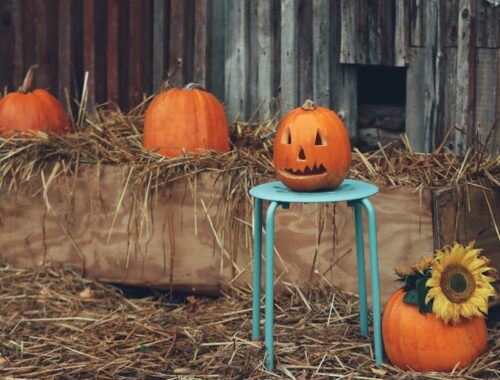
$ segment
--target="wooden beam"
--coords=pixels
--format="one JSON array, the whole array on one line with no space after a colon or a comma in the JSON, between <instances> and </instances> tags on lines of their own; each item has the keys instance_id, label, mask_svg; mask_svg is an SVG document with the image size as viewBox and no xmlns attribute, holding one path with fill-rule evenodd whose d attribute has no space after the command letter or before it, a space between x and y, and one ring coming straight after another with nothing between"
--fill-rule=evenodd
<instances>
[{"instance_id":1,"label":"wooden beam","mask_svg":"<svg viewBox=\"0 0 500 380\"><path fill-rule=\"evenodd\" d=\"M299 69L298 64L298 12L299 0L281 0L281 10L280 35L281 40L280 59L280 104L281 112L284 114L300 105L298 95L299 91L298 86L299 81L298 72Z\"/></svg>"},{"instance_id":2,"label":"wooden beam","mask_svg":"<svg viewBox=\"0 0 500 380\"><path fill-rule=\"evenodd\" d=\"M248 108L249 88L248 73L249 75L249 65L248 12L248 1L244 0L234 0L226 3L226 47L225 52L226 56L225 77L225 101L227 114L230 122L237 119L244 120L248 117L249 112Z\"/></svg>"},{"instance_id":3,"label":"wooden beam","mask_svg":"<svg viewBox=\"0 0 500 380\"><path fill-rule=\"evenodd\" d=\"M474 8L471 0L459 0L458 25L457 58L456 71L456 113L455 120L457 127L461 129L464 133L456 131L454 140L455 146L455 152L460 155L464 155L468 146L472 141L473 129L473 113L475 82L475 36L473 28Z\"/></svg>"}]
</instances>

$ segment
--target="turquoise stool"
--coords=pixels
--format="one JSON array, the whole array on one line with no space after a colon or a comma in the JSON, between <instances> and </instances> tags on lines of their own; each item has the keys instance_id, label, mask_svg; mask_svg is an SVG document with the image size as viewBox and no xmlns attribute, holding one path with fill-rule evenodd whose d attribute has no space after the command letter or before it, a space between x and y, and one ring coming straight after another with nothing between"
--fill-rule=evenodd
<instances>
[{"instance_id":1,"label":"turquoise stool","mask_svg":"<svg viewBox=\"0 0 500 380\"><path fill-rule=\"evenodd\" d=\"M252 339L257 340L260 336L261 263L262 231L262 201L270 201L266 217L266 249L265 298L265 345L267 356L267 366L269 370L274 370L273 342L274 315L273 311L274 299L274 219L276 209L280 205L285 209L289 208L289 203L330 203L346 201L348 206L354 208L358 280L361 334L368 337L368 326L367 299L363 228L362 207L366 209L368 220L368 227L373 310L374 332L375 360L378 365L382 363L381 307L380 302L377 237L375 210L368 197L375 195L379 188L372 184L360 181L346 179L335 190L319 192L296 192L291 190L279 181L263 184L250 189L250 195L255 198L253 231L254 241L253 303L252 320Z\"/></svg>"}]
</instances>

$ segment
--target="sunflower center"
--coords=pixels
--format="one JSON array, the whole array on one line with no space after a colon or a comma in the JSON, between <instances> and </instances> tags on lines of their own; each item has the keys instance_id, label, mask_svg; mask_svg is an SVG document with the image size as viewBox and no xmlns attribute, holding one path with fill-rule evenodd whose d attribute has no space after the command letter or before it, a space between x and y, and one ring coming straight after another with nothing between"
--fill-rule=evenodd
<instances>
[{"instance_id":1,"label":"sunflower center","mask_svg":"<svg viewBox=\"0 0 500 380\"><path fill-rule=\"evenodd\" d=\"M474 292L476 285L474 277L468 269L460 265L449 265L443 272L441 278L440 285L445 296L452 302L458 304L464 303L470 299Z\"/></svg>"}]
</instances>

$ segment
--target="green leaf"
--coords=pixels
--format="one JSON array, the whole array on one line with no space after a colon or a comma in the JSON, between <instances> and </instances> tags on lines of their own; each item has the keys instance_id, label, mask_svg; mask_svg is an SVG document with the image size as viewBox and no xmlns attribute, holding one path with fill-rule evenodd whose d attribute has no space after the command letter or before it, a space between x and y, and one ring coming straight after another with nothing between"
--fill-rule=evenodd
<instances>
[{"instance_id":1,"label":"green leaf","mask_svg":"<svg viewBox=\"0 0 500 380\"><path fill-rule=\"evenodd\" d=\"M405 281L404 290L407 291L415 289L416 280L416 276L412 275L408 276L406 276Z\"/></svg>"},{"instance_id":2,"label":"green leaf","mask_svg":"<svg viewBox=\"0 0 500 380\"><path fill-rule=\"evenodd\" d=\"M419 310L422 314L426 314L426 313L431 311L433 309L429 309L429 305L426 304L425 301L428 291L428 289L426 285L427 280L428 279L424 277L417 279L416 285L416 289L418 301Z\"/></svg>"},{"instance_id":3,"label":"green leaf","mask_svg":"<svg viewBox=\"0 0 500 380\"><path fill-rule=\"evenodd\" d=\"M403 302L407 304L415 305L419 305L418 298L418 294L416 289L412 289L412 290L406 292L403 299Z\"/></svg>"}]
</instances>

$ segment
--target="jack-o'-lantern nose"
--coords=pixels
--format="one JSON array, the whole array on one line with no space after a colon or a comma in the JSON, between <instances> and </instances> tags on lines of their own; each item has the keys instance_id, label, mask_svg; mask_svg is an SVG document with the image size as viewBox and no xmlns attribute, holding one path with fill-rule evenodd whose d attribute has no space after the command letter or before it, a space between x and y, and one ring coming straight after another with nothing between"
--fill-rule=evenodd
<instances>
[{"instance_id":1,"label":"jack-o'-lantern nose","mask_svg":"<svg viewBox=\"0 0 500 380\"><path fill-rule=\"evenodd\" d=\"M301 160L306 160L306 156L304 151L302 147L301 147L299 152L298 159Z\"/></svg>"}]
</instances>

